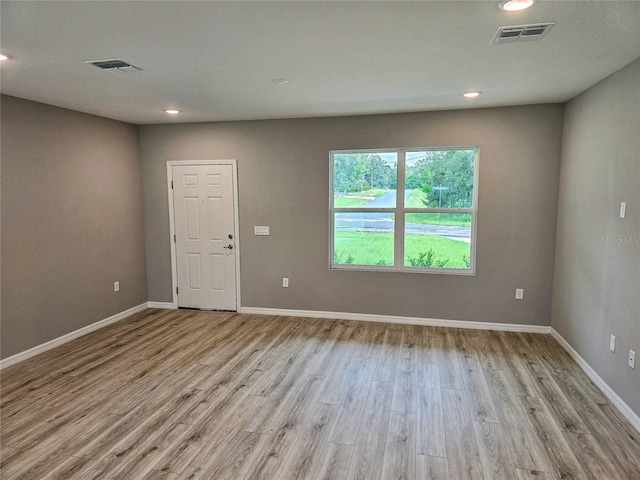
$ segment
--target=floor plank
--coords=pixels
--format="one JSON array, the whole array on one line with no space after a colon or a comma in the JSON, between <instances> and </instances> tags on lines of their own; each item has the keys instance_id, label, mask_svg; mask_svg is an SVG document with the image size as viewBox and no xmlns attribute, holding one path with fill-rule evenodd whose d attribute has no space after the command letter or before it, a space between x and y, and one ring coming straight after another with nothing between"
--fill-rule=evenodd
<instances>
[{"instance_id":1,"label":"floor plank","mask_svg":"<svg viewBox=\"0 0 640 480\"><path fill-rule=\"evenodd\" d=\"M304 435L308 433L308 428L314 428L315 422L319 422L318 428L323 431L327 428L328 418L324 417L318 421L317 398L319 393L323 386L323 378L310 375L306 380L302 395L311 400L310 402L295 402L289 412L281 419L280 423L269 436L262 448L256 451L256 460L241 478L262 479L275 479L281 469L286 467L286 462L290 458L297 441L302 439Z\"/></svg>"},{"instance_id":2,"label":"floor plank","mask_svg":"<svg viewBox=\"0 0 640 480\"><path fill-rule=\"evenodd\" d=\"M418 398L417 371L420 365L414 358L399 358L394 387L394 392L392 406L392 410L407 413L417 413Z\"/></svg>"},{"instance_id":3,"label":"floor plank","mask_svg":"<svg viewBox=\"0 0 640 480\"><path fill-rule=\"evenodd\" d=\"M390 413L393 390L393 385L388 382L374 382L371 385L364 416L359 428L353 456L348 473L345 478L363 480L379 479L381 474Z\"/></svg>"},{"instance_id":4,"label":"floor plank","mask_svg":"<svg viewBox=\"0 0 640 480\"><path fill-rule=\"evenodd\" d=\"M552 463L553 471L558 473L561 479L583 479L587 477L576 457L576 452L572 451L561 433L564 426L556 423L554 418L547 406L545 401L537 398L522 397L521 401L524 407L528 410L529 418L538 437L546 440L543 445L546 451L548 457Z\"/></svg>"},{"instance_id":5,"label":"floor plank","mask_svg":"<svg viewBox=\"0 0 640 480\"><path fill-rule=\"evenodd\" d=\"M316 463L315 470L310 478L313 480L342 480L344 477L344 472L348 471L349 465L351 461L354 448L352 445L347 445L325 442L319 457Z\"/></svg>"},{"instance_id":6,"label":"floor plank","mask_svg":"<svg viewBox=\"0 0 640 480\"><path fill-rule=\"evenodd\" d=\"M479 460L478 446L474 438L474 434L470 406L463 390L443 389L442 393L446 435L447 439L445 449L450 475L453 478L461 480L474 480L483 478L481 467Z\"/></svg>"},{"instance_id":7,"label":"floor plank","mask_svg":"<svg viewBox=\"0 0 640 480\"><path fill-rule=\"evenodd\" d=\"M281 480L300 479L305 479L310 477L317 465L321 462L322 454L322 446L325 442L327 436L338 416L338 406L329 404L319 404L312 411L308 412L304 425L297 437L296 441L288 456L286 461L278 473L276 478Z\"/></svg>"},{"instance_id":8,"label":"floor plank","mask_svg":"<svg viewBox=\"0 0 640 480\"><path fill-rule=\"evenodd\" d=\"M516 480L557 480L558 477L551 473L532 470L516 469Z\"/></svg>"},{"instance_id":9,"label":"floor plank","mask_svg":"<svg viewBox=\"0 0 640 480\"><path fill-rule=\"evenodd\" d=\"M551 465L543 446L544 439L538 437L527 417L526 411L518 400L519 396L510 390L510 386L502 371L485 371L493 398L497 409L501 424L510 428L505 428L504 433L507 438L507 447L510 451L510 455L515 467L521 469L547 472L551 471Z\"/></svg>"},{"instance_id":10,"label":"floor plank","mask_svg":"<svg viewBox=\"0 0 640 480\"><path fill-rule=\"evenodd\" d=\"M511 457L507 443L508 439L501 424L487 422L475 421L473 423L474 433L480 456L480 461L484 475L484 480L512 480L514 475L513 468L514 463Z\"/></svg>"},{"instance_id":11,"label":"floor plank","mask_svg":"<svg viewBox=\"0 0 640 480\"><path fill-rule=\"evenodd\" d=\"M416 479L443 480L450 480L448 471L447 458L443 457L437 457L422 455L417 455L416 460Z\"/></svg>"},{"instance_id":12,"label":"floor plank","mask_svg":"<svg viewBox=\"0 0 640 480\"><path fill-rule=\"evenodd\" d=\"M440 380L442 388L453 389L464 389L463 377L463 370L460 362L459 353L456 348L454 334L450 331L445 331L442 350L439 350L438 363L440 370Z\"/></svg>"},{"instance_id":13,"label":"floor plank","mask_svg":"<svg viewBox=\"0 0 640 480\"><path fill-rule=\"evenodd\" d=\"M361 369L352 377L345 395L340 416L330 436L330 441L338 444L355 445L358 432L358 428L362 421L364 414L375 365L375 359L367 358L362 358Z\"/></svg>"},{"instance_id":14,"label":"floor plank","mask_svg":"<svg viewBox=\"0 0 640 480\"><path fill-rule=\"evenodd\" d=\"M387 439L384 454L384 458L382 472L382 479L408 479L415 478L416 446L416 414L398 412L393 410L390 415Z\"/></svg>"},{"instance_id":15,"label":"floor plank","mask_svg":"<svg viewBox=\"0 0 640 480\"><path fill-rule=\"evenodd\" d=\"M442 392L440 386L439 366L431 364L422 364L417 367L418 400L417 405L417 454L440 457L446 456L446 442Z\"/></svg>"}]
</instances>

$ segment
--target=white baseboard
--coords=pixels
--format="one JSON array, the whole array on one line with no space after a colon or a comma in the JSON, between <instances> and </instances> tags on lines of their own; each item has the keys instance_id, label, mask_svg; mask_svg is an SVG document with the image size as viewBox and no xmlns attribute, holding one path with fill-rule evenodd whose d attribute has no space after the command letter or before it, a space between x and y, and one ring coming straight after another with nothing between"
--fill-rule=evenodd
<instances>
[{"instance_id":1,"label":"white baseboard","mask_svg":"<svg viewBox=\"0 0 640 480\"><path fill-rule=\"evenodd\" d=\"M0 370L23 361L27 359L49 350L92 332L98 330L141 311L147 309L147 303L144 303L79 329L37 346L4 359L0 361Z\"/></svg>"},{"instance_id":2,"label":"white baseboard","mask_svg":"<svg viewBox=\"0 0 640 480\"><path fill-rule=\"evenodd\" d=\"M424 318L370 314L301 310L281 309L250 307L243 307L239 309L239 313L305 317L349 320L404 324L458 328L533 333L550 334L550 326L481 322Z\"/></svg>"},{"instance_id":3,"label":"white baseboard","mask_svg":"<svg viewBox=\"0 0 640 480\"><path fill-rule=\"evenodd\" d=\"M551 328L550 331L551 336L555 339L576 362L593 382L598 386L614 405L629 421L640 433L640 418L592 368L577 352L555 329Z\"/></svg>"},{"instance_id":4,"label":"white baseboard","mask_svg":"<svg viewBox=\"0 0 640 480\"><path fill-rule=\"evenodd\" d=\"M169 309L177 309L177 306L175 305L171 302L151 302L151 301L147 303L148 308Z\"/></svg>"}]
</instances>

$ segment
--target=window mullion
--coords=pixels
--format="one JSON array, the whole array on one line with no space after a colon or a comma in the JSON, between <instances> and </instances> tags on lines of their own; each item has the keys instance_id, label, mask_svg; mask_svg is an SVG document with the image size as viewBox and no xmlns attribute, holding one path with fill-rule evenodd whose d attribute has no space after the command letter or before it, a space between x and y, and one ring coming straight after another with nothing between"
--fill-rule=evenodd
<instances>
[{"instance_id":1,"label":"window mullion","mask_svg":"<svg viewBox=\"0 0 640 480\"><path fill-rule=\"evenodd\" d=\"M396 204L394 239L395 248L394 249L394 268L401 269L404 264L404 228L405 220L404 212L405 204L404 200L405 180L405 156L406 154L404 150L399 150L397 157L398 164L397 167Z\"/></svg>"}]
</instances>

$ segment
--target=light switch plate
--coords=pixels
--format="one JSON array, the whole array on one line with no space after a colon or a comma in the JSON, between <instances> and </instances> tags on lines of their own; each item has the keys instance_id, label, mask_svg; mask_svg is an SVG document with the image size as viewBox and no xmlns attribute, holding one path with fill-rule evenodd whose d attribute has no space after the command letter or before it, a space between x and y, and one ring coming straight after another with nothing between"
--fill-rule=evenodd
<instances>
[{"instance_id":1,"label":"light switch plate","mask_svg":"<svg viewBox=\"0 0 640 480\"><path fill-rule=\"evenodd\" d=\"M611 335L610 338L610 343L609 348L611 352L615 352L616 338L614 335Z\"/></svg>"},{"instance_id":2,"label":"light switch plate","mask_svg":"<svg viewBox=\"0 0 640 480\"><path fill-rule=\"evenodd\" d=\"M254 235L259 236L269 236L270 234L269 226L254 226Z\"/></svg>"},{"instance_id":3,"label":"light switch plate","mask_svg":"<svg viewBox=\"0 0 640 480\"><path fill-rule=\"evenodd\" d=\"M521 300L523 299L523 289L516 289L515 296L516 299Z\"/></svg>"},{"instance_id":4,"label":"light switch plate","mask_svg":"<svg viewBox=\"0 0 640 480\"><path fill-rule=\"evenodd\" d=\"M620 207L620 218L623 219L625 218L626 212L626 202L621 202Z\"/></svg>"}]
</instances>

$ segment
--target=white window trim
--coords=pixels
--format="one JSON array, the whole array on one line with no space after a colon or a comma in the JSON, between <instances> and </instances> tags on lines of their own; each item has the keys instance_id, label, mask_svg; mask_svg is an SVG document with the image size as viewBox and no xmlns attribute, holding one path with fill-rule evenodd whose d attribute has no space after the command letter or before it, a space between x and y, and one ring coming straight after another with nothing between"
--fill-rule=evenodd
<instances>
[{"instance_id":1,"label":"white window trim","mask_svg":"<svg viewBox=\"0 0 640 480\"><path fill-rule=\"evenodd\" d=\"M329 213L330 221L329 244L329 269L334 270L421 273L471 276L476 276L477 230L479 162L480 146L456 146L454 147L429 147L336 150L329 151L329 188ZM475 150L476 154L474 162L474 186L472 208L404 208L404 197L406 154L412 152L441 151L446 150ZM472 218L470 248L470 269L413 267L404 267L404 230L406 213L470 213ZM363 153L386 153L384 152L397 153L397 171L396 208L334 208L334 154ZM336 264L334 248L335 216L336 212L374 213L383 212L395 213L394 230L394 266L340 264Z\"/></svg>"}]
</instances>

